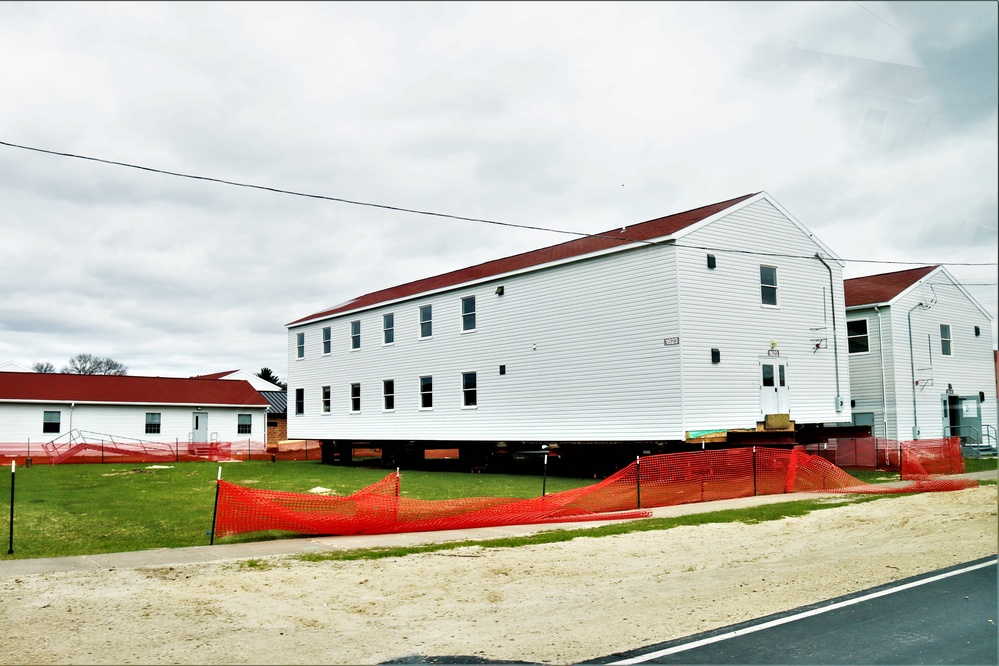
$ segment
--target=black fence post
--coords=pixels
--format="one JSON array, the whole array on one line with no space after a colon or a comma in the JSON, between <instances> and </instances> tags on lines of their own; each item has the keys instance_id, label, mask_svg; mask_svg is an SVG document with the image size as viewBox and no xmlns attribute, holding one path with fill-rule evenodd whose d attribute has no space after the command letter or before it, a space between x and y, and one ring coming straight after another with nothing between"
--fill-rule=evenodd
<instances>
[{"instance_id":1,"label":"black fence post","mask_svg":"<svg viewBox=\"0 0 999 666\"><path fill-rule=\"evenodd\" d=\"M214 538L216 529L217 513L220 488L220 484L222 468L220 465L218 471L216 489L210 538L210 545L214 545Z\"/></svg>"},{"instance_id":2,"label":"black fence post","mask_svg":"<svg viewBox=\"0 0 999 666\"><path fill-rule=\"evenodd\" d=\"M16 465L15 461L11 461L11 486L10 509L9 536L9 545L8 554L14 554L13 544L14 532L15 482L15 473Z\"/></svg>"},{"instance_id":3,"label":"black fence post","mask_svg":"<svg viewBox=\"0 0 999 666\"><path fill-rule=\"evenodd\" d=\"M640 456L636 456L636 484L637 506L638 509L641 509L641 479Z\"/></svg>"},{"instance_id":4,"label":"black fence post","mask_svg":"<svg viewBox=\"0 0 999 666\"><path fill-rule=\"evenodd\" d=\"M758 493L757 488L757 455L756 446L752 446L752 451L753 480L754 496L757 496Z\"/></svg>"}]
</instances>

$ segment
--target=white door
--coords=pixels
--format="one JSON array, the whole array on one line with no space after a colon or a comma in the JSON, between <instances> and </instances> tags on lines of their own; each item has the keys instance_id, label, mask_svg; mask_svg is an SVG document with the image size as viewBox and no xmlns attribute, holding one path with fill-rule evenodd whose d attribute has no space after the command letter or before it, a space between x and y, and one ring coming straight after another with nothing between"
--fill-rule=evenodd
<instances>
[{"instance_id":1,"label":"white door","mask_svg":"<svg viewBox=\"0 0 999 666\"><path fill-rule=\"evenodd\" d=\"M761 411L763 415L772 414L789 414L789 396L787 362L782 360L769 358L760 362L760 395Z\"/></svg>"},{"instance_id":2,"label":"white door","mask_svg":"<svg viewBox=\"0 0 999 666\"><path fill-rule=\"evenodd\" d=\"M192 431L193 431L192 440L194 442L199 442L203 443L208 441L207 413L203 412L193 412Z\"/></svg>"}]
</instances>

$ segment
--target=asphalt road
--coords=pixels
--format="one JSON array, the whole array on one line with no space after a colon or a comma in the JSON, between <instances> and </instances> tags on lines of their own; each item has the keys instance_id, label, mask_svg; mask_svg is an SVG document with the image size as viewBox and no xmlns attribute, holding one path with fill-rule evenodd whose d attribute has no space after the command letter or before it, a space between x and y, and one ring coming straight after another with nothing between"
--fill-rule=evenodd
<instances>
[{"instance_id":1,"label":"asphalt road","mask_svg":"<svg viewBox=\"0 0 999 666\"><path fill-rule=\"evenodd\" d=\"M602 664L953 664L995 666L999 661L999 612L996 557L990 557L818 604L662 644L610 656L587 663Z\"/></svg>"}]
</instances>

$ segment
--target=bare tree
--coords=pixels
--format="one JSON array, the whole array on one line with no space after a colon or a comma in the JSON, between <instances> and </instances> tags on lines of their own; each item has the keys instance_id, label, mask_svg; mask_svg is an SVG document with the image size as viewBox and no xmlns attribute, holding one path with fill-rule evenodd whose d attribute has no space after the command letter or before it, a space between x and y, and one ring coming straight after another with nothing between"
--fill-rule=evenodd
<instances>
[{"instance_id":1,"label":"bare tree","mask_svg":"<svg viewBox=\"0 0 999 666\"><path fill-rule=\"evenodd\" d=\"M50 362L37 362L33 364L32 368L35 372L40 373L55 373L56 371L55 366Z\"/></svg>"},{"instance_id":2,"label":"bare tree","mask_svg":"<svg viewBox=\"0 0 999 666\"><path fill-rule=\"evenodd\" d=\"M70 359L69 365L62 369L62 373L92 375L128 375L128 370L127 366L108 357L99 357L88 354L80 354Z\"/></svg>"}]
</instances>

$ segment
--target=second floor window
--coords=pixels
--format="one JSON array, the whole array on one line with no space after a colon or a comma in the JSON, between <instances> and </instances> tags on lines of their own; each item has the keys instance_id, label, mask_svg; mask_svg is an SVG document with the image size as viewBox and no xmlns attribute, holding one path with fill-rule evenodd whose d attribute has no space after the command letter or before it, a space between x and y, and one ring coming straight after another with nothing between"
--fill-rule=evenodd
<instances>
[{"instance_id":1,"label":"second floor window","mask_svg":"<svg viewBox=\"0 0 999 666\"><path fill-rule=\"evenodd\" d=\"M388 313L383 315L383 344L394 344L394 313Z\"/></svg>"},{"instance_id":2,"label":"second floor window","mask_svg":"<svg viewBox=\"0 0 999 666\"><path fill-rule=\"evenodd\" d=\"M321 386L322 413L327 414L331 412L331 386Z\"/></svg>"},{"instance_id":3,"label":"second floor window","mask_svg":"<svg viewBox=\"0 0 999 666\"><path fill-rule=\"evenodd\" d=\"M462 374L462 383L463 405L467 407L477 406L477 372L466 372Z\"/></svg>"},{"instance_id":4,"label":"second floor window","mask_svg":"<svg viewBox=\"0 0 999 666\"><path fill-rule=\"evenodd\" d=\"M426 305L419 308L419 315L420 337L423 338L428 338L432 336L433 329L432 326L432 305Z\"/></svg>"},{"instance_id":5,"label":"second floor window","mask_svg":"<svg viewBox=\"0 0 999 666\"><path fill-rule=\"evenodd\" d=\"M299 388L295 390L295 415L304 415L304 388Z\"/></svg>"},{"instance_id":6,"label":"second floor window","mask_svg":"<svg viewBox=\"0 0 999 666\"><path fill-rule=\"evenodd\" d=\"M847 321L848 348L850 354L859 353L865 353L869 352L868 322L866 318L857 320Z\"/></svg>"},{"instance_id":7,"label":"second floor window","mask_svg":"<svg viewBox=\"0 0 999 666\"><path fill-rule=\"evenodd\" d=\"M325 356L331 353L331 327L324 327L322 330L322 352Z\"/></svg>"},{"instance_id":8,"label":"second floor window","mask_svg":"<svg viewBox=\"0 0 999 666\"><path fill-rule=\"evenodd\" d=\"M354 321L350 322L350 349L360 349L361 343L361 323L358 319Z\"/></svg>"},{"instance_id":9,"label":"second floor window","mask_svg":"<svg viewBox=\"0 0 999 666\"><path fill-rule=\"evenodd\" d=\"M383 380L383 409L389 411L394 410L394 380Z\"/></svg>"},{"instance_id":10,"label":"second floor window","mask_svg":"<svg viewBox=\"0 0 999 666\"><path fill-rule=\"evenodd\" d=\"M761 300L762 305L769 306L778 306L778 294L777 267L761 265L760 270Z\"/></svg>"},{"instance_id":11,"label":"second floor window","mask_svg":"<svg viewBox=\"0 0 999 666\"><path fill-rule=\"evenodd\" d=\"M952 346L951 329L950 325L944 324L940 324L940 332L941 354L945 356L952 356Z\"/></svg>"},{"instance_id":12,"label":"second floor window","mask_svg":"<svg viewBox=\"0 0 999 666\"><path fill-rule=\"evenodd\" d=\"M474 331L476 328L476 311L475 296L461 298L461 311L462 331Z\"/></svg>"},{"instance_id":13,"label":"second floor window","mask_svg":"<svg viewBox=\"0 0 999 666\"><path fill-rule=\"evenodd\" d=\"M145 434L161 434L161 413L145 413Z\"/></svg>"},{"instance_id":14,"label":"second floor window","mask_svg":"<svg viewBox=\"0 0 999 666\"><path fill-rule=\"evenodd\" d=\"M305 336L304 332L300 332L296 336L297 358L304 358L305 354Z\"/></svg>"}]
</instances>

